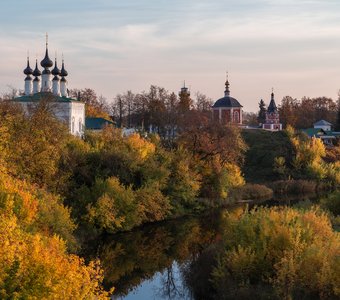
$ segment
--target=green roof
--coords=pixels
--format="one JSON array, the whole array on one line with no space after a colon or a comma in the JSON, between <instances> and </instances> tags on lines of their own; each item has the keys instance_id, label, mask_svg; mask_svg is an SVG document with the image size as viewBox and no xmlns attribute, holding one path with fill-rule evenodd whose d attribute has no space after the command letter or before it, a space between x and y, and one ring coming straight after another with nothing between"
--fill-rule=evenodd
<instances>
[{"instance_id":1,"label":"green roof","mask_svg":"<svg viewBox=\"0 0 340 300\"><path fill-rule=\"evenodd\" d=\"M26 95L15 98L14 101L19 102L37 102L42 100L43 99L52 100L56 102L76 102L83 103L82 101L71 98L70 98L63 96L58 96L51 94L53 93L45 92L41 92L31 95Z\"/></svg>"},{"instance_id":2,"label":"green roof","mask_svg":"<svg viewBox=\"0 0 340 300\"><path fill-rule=\"evenodd\" d=\"M85 121L85 125L86 129L93 130L99 130L108 125L114 125L114 122L111 121L103 118L86 118Z\"/></svg>"},{"instance_id":3,"label":"green roof","mask_svg":"<svg viewBox=\"0 0 340 300\"><path fill-rule=\"evenodd\" d=\"M326 133L323 129L319 128L309 128L307 129L303 129L302 132L306 133L309 137L325 135Z\"/></svg>"}]
</instances>

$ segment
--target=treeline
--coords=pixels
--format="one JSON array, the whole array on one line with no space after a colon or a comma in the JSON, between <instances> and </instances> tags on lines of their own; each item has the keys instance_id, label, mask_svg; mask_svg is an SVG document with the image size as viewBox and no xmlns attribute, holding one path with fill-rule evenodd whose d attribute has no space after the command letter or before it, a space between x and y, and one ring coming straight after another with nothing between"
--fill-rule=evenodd
<instances>
[{"instance_id":1,"label":"treeline","mask_svg":"<svg viewBox=\"0 0 340 300\"><path fill-rule=\"evenodd\" d=\"M324 97L312 98L304 97L300 100L298 100L289 96L283 98L279 107L280 119L284 127L290 125L295 128L300 129L313 127L313 124L318 121L323 119L333 124L334 127L338 130L340 130L340 101L335 101L330 98Z\"/></svg>"},{"instance_id":2,"label":"treeline","mask_svg":"<svg viewBox=\"0 0 340 300\"><path fill-rule=\"evenodd\" d=\"M130 128L137 128L142 131L152 131L163 137L171 138L178 130L190 122L191 116L190 112L196 112L210 117L210 109L212 104L212 100L206 96L200 93L196 93L194 100L190 95L190 91L186 88L182 89L178 96L172 92L168 92L165 88L151 85L149 91L144 91L140 93L134 93L131 91L121 94L116 95L111 103L108 103L105 98L96 94L94 90L86 88L79 90L75 89L71 91L71 95L80 99L87 104L86 109L87 116L98 117L111 117L119 128L125 127Z\"/></svg>"}]
</instances>

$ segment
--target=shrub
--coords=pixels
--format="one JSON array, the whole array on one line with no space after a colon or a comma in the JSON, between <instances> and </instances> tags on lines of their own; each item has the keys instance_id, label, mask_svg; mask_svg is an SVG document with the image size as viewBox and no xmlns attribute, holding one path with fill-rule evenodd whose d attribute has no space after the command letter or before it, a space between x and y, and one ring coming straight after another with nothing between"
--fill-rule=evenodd
<instances>
[{"instance_id":1,"label":"shrub","mask_svg":"<svg viewBox=\"0 0 340 300\"><path fill-rule=\"evenodd\" d=\"M303 180L280 180L282 181L277 181L272 184L273 189L275 193L280 194L302 194L315 192L317 187L317 183L313 181Z\"/></svg>"},{"instance_id":2,"label":"shrub","mask_svg":"<svg viewBox=\"0 0 340 300\"><path fill-rule=\"evenodd\" d=\"M272 198L273 194L273 190L264 185L256 184L245 184L245 185L234 190L232 194L232 197L238 200L253 200L264 199L268 199Z\"/></svg>"},{"instance_id":3,"label":"shrub","mask_svg":"<svg viewBox=\"0 0 340 300\"><path fill-rule=\"evenodd\" d=\"M340 296L340 266L339 261L340 237L338 233L333 231L327 214L316 208L305 211L300 211L290 208L273 207L275 208L260 208L245 213L240 216L227 215L225 219L223 241L217 256L217 263L212 273L212 281L220 299L224 298L223 293L230 287L237 288L241 287L251 289L259 285L265 286L269 284L275 288L275 293L282 299L289 299L302 295L307 296L318 295L322 298Z\"/></svg>"}]
</instances>

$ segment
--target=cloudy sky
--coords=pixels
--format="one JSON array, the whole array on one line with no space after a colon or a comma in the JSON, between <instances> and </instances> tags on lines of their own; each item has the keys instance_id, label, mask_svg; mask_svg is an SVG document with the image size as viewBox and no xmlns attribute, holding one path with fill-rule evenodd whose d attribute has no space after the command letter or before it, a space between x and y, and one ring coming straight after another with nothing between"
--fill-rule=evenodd
<instances>
[{"instance_id":1,"label":"cloudy sky","mask_svg":"<svg viewBox=\"0 0 340 300\"><path fill-rule=\"evenodd\" d=\"M0 92L5 92L8 85L23 89L24 77L22 71L25 66L26 54L29 49L32 64L36 57L40 61L43 57L46 31L49 35L49 49L51 58L57 53L59 61L64 53L70 88L92 88L110 100L117 94L130 90L137 92L148 89L151 84L159 85L177 93L185 79L193 94L199 91L214 99L223 96L225 75L227 69L231 85L231 95L238 99L247 111L256 111L261 98L268 102L272 86L278 103L286 94L298 98L305 96L327 96L336 99L340 84L340 0L125 0L60 0L56 1L36 0L0 0Z\"/></svg>"}]
</instances>

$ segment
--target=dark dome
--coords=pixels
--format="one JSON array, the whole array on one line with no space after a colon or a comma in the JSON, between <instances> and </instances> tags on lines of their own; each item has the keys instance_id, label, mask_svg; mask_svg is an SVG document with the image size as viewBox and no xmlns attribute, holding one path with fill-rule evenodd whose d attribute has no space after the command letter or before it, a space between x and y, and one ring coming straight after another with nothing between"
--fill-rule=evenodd
<instances>
[{"instance_id":1,"label":"dark dome","mask_svg":"<svg viewBox=\"0 0 340 300\"><path fill-rule=\"evenodd\" d=\"M28 59L27 61L27 67L23 70L25 71L23 71L25 75L31 75L33 72L34 71L30 68L29 61Z\"/></svg>"},{"instance_id":2,"label":"dark dome","mask_svg":"<svg viewBox=\"0 0 340 300\"><path fill-rule=\"evenodd\" d=\"M218 99L213 106L213 108L226 107L244 107L234 98L229 96L225 96L225 97Z\"/></svg>"},{"instance_id":3,"label":"dark dome","mask_svg":"<svg viewBox=\"0 0 340 300\"><path fill-rule=\"evenodd\" d=\"M38 77L36 76L41 76L41 72L38 68L37 59L36 61L36 65L34 70L32 74L34 75L32 76Z\"/></svg>"},{"instance_id":4,"label":"dark dome","mask_svg":"<svg viewBox=\"0 0 340 300\"><path fill-rule=\"evenodd\" d=\"M52 74L55 75L55 76L60 74L61 72L57 66L57 62L55 59L55 66L52 71Z\"/></svg>"},{"instance_id":5,"label":"dark dome","mask_svg":"<svg viewBox=\"0 0 340 300\"><path fill-rule=\"evenodd\" d=\"M41 66L45 68L48 68L53 66L53 61L49 58L48 53L48 49L46 49L45 56L43 60L41 62Z\"/></svg>"},{"instance_id":6,"label":"dark dome","mask_svg":"<svg viewBox=\"0 0 340 300\"><path fill-rule=\"evenodd\" d=\"M69 73L65 70L64 65L64 61L62 64L62 68L60 72L60 75L63 76L67 76L68 74Z\"/></svg>"}]
</instances>

